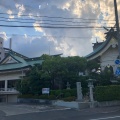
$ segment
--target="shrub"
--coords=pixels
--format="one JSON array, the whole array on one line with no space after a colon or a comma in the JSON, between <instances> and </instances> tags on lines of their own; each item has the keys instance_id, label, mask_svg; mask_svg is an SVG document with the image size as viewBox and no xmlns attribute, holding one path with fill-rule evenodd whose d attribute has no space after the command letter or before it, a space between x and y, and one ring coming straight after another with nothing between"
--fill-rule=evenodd
<instances>
[{"instance_id":1,"label":"shrub","mask_svg":"<svg viewBox=\"0 0 120 120\"><path fill-rule=\"evenodd\" d=\"M113 85L109 86L97 86L95 89L95 93L94 94L95 100L100 101L98 102L105 101L119 100L120 100L120 85Z\"/></svg>"},{"instance_id":2,"label":"shrub","mask_svg":"<svg viewBox=\"0 0 120 120\"><path fill-rule=\"evenodd\" d=\"M77 90L75 89L68 89L70 90L65 89L63 90L52 90L50 91L50 95L44 94L46 95L34 95L30 94L24 95L20 95L17 97L22 98L28 98L41 99L50 99L51 100L58 99L67 98L65 99L69 98L68 99L72 97L70 96L72 96L76 97L77 95Z\"/></svg>"},{"instance_id":3,"label":"shrub","mask_svg":"<svg viewBox=\"0 0 120 120\"><path fill-rule=\"evenodd\" d=\"M57 99L58 98L60 98L63 97L61 98L73 96L77 96L77 90L76 89L72 89L66 90L68 89L65 89L61 90L52 90L50 91L50 95L55 95Z\"/></svg>"},{"instance_id":4,"label":"shrub","mask_svg":"<svg viewBox=\"0 0 120 120\"><path fill-rule=\"evenodd\" d=\"M74 96L70 96L72 97L67 97L62 99L62 100L72 102L70 101L75 101L76 99L76 97Z\"/></svg>"},{"instance_id":5,"label":"shrub","mask_svg":"<svg viewBox=\"0 0 120 120\"><path fill-rule=\"evenodd\" d=\"M70 92L67 92L65 93L64 94L65 99L66 97L70 97L71 96Z\"/></svg>"},{"instance_id":6,"label":"shrub","mask_svg":"<svg viewBox=\"0 0 120 120\"><path fill-rule=\"evenodd\" d=\"M45 95L41 95L40 94L39 99L48 99L48 95L46 94Z\"/></svg>"},{"instance_id":7,"label":"shrub","mask_svg":"<svg viewBox=\"0 0 120 120\"><path fill-rule=\"evenodd\" d=\"M55 100L56 98L56 96L54 95L49 95L48 99L51 100Z\"/></svg>"},{"instance_id":8,"label":"shrub","mask_svg":"<svg viewBox=\"0 0 120 120\"><path fill-rule=\"evenodd\" d=\"M24 94L22 95L18 95L18 98L33 98L33 95L31 94L25 94L27 95Z\"/></svg>"},{"instance_id":9,"label":"shrub","mask_svg":"<svg viewBox=\"0 0 120 120\"><path fill-rule=\"evenodd\" d=\"M41 95L40 94L39 99L44 99L55 100L56 98L56 96L54 95Z\"/></svg>"}]
</instances>

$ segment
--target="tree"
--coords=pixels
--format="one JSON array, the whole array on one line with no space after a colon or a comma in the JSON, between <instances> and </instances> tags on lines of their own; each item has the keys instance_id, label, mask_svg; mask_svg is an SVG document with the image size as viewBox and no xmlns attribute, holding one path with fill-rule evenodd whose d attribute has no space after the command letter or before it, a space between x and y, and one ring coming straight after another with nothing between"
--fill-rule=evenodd
<instances>
[{"instance_id":1,"label":"tree","mask_svg":"<svg viewBox=\"0 0 120 120\"><path fill-rule=\"evenodd\" d=\"M76 87L76 82L80 81L85 78L81 78L83 77L79 76L79 72L83 72L84 73L86 69L87 65L87 61L85 58L77 56L71 57L64 57L56 56L42 55L41 58L45 60L44 61L42 65L36 65L33 67L31 69L22 80L18 82L17 86L17 90L21 92L23 94L41 94L41 89L44 87L48 87L51 89L65 89L67 84L67 82L69 82L71 86L69 87L74 88Z\"/></svg>"},{"instance_id":2,"label":"tree","mask_svg":"<svg viewBox=\"0 0 120 120\"><path fill-rule=\"evenodd\" d=\"M58 56L56 57L52 56L50 57L46 57L49 59L46 59L43 63L42 67L46 74L47 77L48 75L51 80L51 85L52 89L56 89L60 88L58 89L66 88L66 83L68 82L75 81L77 80L79 76L79 72L85 72L86 67L87 63L86 59L82 57L74 56L76 57L62 57Z\"/></svg>"},{"instance_id":3,"label":"tree","mask_svg":"<svg viewBox=\"0 0 120 120\"><path fill-rule=\"evenodd\" d=\"M90 75L92 72L92 70L95 70L95 73L97 71L100 66L100 65L97 61L93 60L91 60L87 62L87 69Z\"/></svg>"},{"instance_id":4,"label":"tree","mask_svg":"<svg viewBox=\"0 0 120 120\"><path fill-rule=\"evenodd\" d=\"M40 65L36 65L32 67L30 71L26 73L26 75L22 80L18 81L17 85L16 86L17 90L21 92L19 93L26 94L31 94L36 95L41 94L43 86L44 87L50 87L50 84L48 79L46 79L48 78L44 79L44 72L42 70L42 66Z\"/></svg>"}]
</instances>

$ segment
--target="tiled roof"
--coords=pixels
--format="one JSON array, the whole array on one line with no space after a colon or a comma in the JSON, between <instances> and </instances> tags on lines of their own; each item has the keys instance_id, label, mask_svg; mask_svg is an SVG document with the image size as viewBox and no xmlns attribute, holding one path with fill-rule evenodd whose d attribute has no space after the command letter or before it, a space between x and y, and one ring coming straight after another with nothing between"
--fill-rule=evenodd
<instances>
[{"instance_id":1,"label":"tiled roof","mask_svg":"<svg viewBox=\"0 0 120 120\"><path fill-rule=\"evenodd\" d=\"M35 58L30 58L24 59L21 55L21 57L17 54L14 53L14 52L10 52L9 51L8 56L5 57L1 62L0 67L0 71L4 71L8 70L19 69L32 66L35 64L42 64L43 60L39 57ZM17 61L19 62L17 63L10 63L2 64L2 62L9 56L10 56Z\"/></svg>"},{"instance_id":2,"label":"tiled roof","mask_svg":"<svg viewBox=\"0 0 120 120\"><path fill-rule=\"evenodd\" d=\"M109 35L107 38L105 42L104 41L102 45L101 45L95 50L91 53L86 56L85 57L85 58L89 58L95 55L105 48L107 44L108 44L112 37L116 38L116 32L113 32L110 34Z\"/></svg>"}]
</instances>

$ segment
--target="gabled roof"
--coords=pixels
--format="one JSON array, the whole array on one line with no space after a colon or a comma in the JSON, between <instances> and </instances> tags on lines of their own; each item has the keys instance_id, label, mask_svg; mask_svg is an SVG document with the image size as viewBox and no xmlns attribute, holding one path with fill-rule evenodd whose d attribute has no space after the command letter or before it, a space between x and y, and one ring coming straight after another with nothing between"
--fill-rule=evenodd
<instances>
[{"instance_id":1,"label":"gabled roof","mask_svg":"<svg viewBox=\"0 0 120 120\"><path fill-rule=\"evenodd\" d=\"M36 64L42 64L43 60L39 57L35 58L23 58L25 57L21 56L20 55L15 53L11 51L10 50L8 54L0 63L0 71L2 71L11 70L24 68L32 66ZM9 59L9 57L12 57L13 60L18 61L16 62L10 63L6 62L6 59Z\"/></svg>"},{"instance_id":2,"label":"gabled roof","mask_svg":"<svg viewBox=\"0 0 120 120\"><path fill-rule=\"evenodd\" d=\"M8 48L3 48L8 51L8 53L12 52L12 53L16 54L16 55L24 58L25 59L29 58L28 57L21 54L12 50Z\"/></svg>"},{"instance_id":3,"label":"gabled roof","mask_svg":"<svg viewBox=\"0 0 120 120\"><path fill-rule=\"evenodd\" d=\"M111 28L111 29L107 34L106 41L101 44L103 45L101 45L95 50L91 53L86 56L84 56L88 59L92 57L103 50L105 48L112 38L113 38L117 39L116 30L115 32L113 28Z\"/></svg>"}]
</instances>

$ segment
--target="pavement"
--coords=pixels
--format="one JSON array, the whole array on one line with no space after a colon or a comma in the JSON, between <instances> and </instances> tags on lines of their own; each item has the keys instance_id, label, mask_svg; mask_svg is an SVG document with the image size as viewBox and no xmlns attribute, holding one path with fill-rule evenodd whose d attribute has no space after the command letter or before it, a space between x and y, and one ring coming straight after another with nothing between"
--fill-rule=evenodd
<instances>
[{"instance_id":1,"label":"pavement","mask_svg":"<svg viewBox=\"0 0 120 120\"><path fill-rule=\"evenodd\" d=\"M89 108L81 110L78 110L82 113L81 114L87 113L91 114L95 113L93 114L98 113L110 113L120 111L120 106L114 106L110 107L106 107L94 108Z\"/></svg>"},{"instance_id":2,"label":"pavement","mask_svg":"<svg viewBox=\"0 0 120 120\"><path fill-rule=\"evenodd\" d=\"M37 105L19 104L0 104L0 120L34 120L120 120L120 106L107 107L97 108L92 108L77 110L79 109L74 109L63 107L54 106L46 105Z\"/></svg>"}]
</instances>

